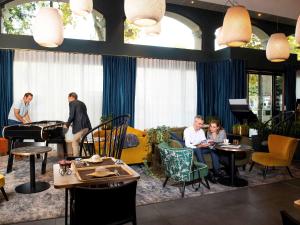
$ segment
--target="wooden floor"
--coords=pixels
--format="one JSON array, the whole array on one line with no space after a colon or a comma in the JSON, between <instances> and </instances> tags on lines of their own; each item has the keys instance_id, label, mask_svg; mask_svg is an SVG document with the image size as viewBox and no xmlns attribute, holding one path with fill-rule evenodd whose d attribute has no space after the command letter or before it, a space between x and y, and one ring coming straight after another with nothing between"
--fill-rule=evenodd
<instances>
[{"instance_id":1,"label":"wooden floor","mask_svg":"<svg viewBox=\"0 0 300 225\"><path fill-rule=\"evenodd\" d=\"M191 225L195 224L214 225L281 225L280 210L287 210L291 215L300 220L300 209L294 207L293 201L300 198L300 179L294 179L294 180L271 184L248 188L244 188L234 191L220 193L207 195L193 198L183 199L155 204L137 207L137 219L139 225ZM64 225L64 218L56 218L58 219L43 220L17 224L21 225Z\"/></svg>"}]
</instances>

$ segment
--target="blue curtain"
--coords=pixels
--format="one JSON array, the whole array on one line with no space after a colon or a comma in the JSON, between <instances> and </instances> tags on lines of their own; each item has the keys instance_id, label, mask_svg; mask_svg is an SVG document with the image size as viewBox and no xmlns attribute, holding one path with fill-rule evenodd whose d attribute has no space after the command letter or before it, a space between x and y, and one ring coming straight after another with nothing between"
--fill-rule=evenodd
<instances>
[{"instance_id":1,"label":"blue curtain","mask_svg":"<svg viewBox=\"0 0 300 225\"><path fill-rule=\"evenodd\" d=\"M1 131L0 137L2 134L2 127L7 125L8 116L11 105L12 107L13 101L13 65L14 51L12 50L0 50L0 133Z\"/></svg>"},{"instance_id":2,"label":"blue curtain","mask_svg":"<svg viewBox=\"0 0 300 225\"><path fill-rule=\"evenodd\" d=\"M132 126L134 126L134 119L135 97L136 71L136 58L126 57L107 56L103 56L103 69L104 73L103 84L103 107L102 112L103 116L111 115L116 116L124 114L129 114L131 117L129 123Z\"/></svg>"},{"instance_id":3,"label":"blue curtain","mask_svg":"<svg viewBox=\"0 0 300 225\"><path fill-rule=\"evenodd\" d=\"M296 104L296 68L292 65L286 65L285 69L284 80L284 84L285 100L286 110L288 111L295 110Z\"/></svg>"},{"instance_id":4,"label":"blue curtain","mask_svg":"<svg viewBox=\"0 0 300 225\"><path fill-rule=\"evenodd\" d=\"M229 108L229 99L246 98L247 84L247 76L245 66L245 62L242 60L225 60L227 61L213 62L198 62L196 67L197 71L197 114L201 115L205 117L211 116L215 116L219 118L221 122L223 127L230 133L233 124L237 123L236 119L231 112Z\"/></svg>"}]
</instances>

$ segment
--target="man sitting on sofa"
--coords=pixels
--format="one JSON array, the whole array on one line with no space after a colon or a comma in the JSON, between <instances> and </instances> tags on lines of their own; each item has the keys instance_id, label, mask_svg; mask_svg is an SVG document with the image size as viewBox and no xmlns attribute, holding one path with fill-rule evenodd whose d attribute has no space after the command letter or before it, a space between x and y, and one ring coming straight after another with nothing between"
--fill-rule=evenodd
<instances>
[{"instance_id":1,"label":"man sitting on sofa","mask_svg":"<svg viewBox=\"0 0 300 225\"><path fill-rule=\"evenodd\" d=\"M209 148L210 143L207 143L207 141L204 130L203 131L202 127L204 123L204 120L202 116L197 115L194 119L193 127L192 125L184 130L184 134L185 146L189 148L192 148L196 157L199 162L206 163L204 159L204 154L210 154L212 159L213 169L214 176L215 176L219 177L220 175L219 169L220 169L219 157L215 151Z\"/></svg>"}]
</instances>

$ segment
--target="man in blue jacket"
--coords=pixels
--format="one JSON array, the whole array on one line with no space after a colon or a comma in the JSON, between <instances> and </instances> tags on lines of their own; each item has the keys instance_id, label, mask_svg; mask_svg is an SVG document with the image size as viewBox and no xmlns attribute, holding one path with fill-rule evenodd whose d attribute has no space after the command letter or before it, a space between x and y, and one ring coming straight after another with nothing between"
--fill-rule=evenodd
<instances>
[{"instance_id":1,"label":"man in blue jacket","mask_svg":"<svg viewBox=\"0 0 300 225\"><path fill-rule=\"evenodd\" d=\"M72 129L73 137L72 144L73 152L73 156L79 156L79 144L81 140L81 139L91 128L91 124L87 113L87 109L85 104L81 101L77 100L78 96L75 92L71 92L68 96L69 106L69 117L67 122L66 125L68 128L72 123Z\"/></svg>"}]
</instances>

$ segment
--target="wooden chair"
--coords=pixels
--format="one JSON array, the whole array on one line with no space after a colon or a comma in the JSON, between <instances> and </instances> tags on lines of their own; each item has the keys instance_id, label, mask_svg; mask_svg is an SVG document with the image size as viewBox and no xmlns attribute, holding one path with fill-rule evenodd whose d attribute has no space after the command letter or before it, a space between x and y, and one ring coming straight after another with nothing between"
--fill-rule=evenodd
<instances>
[{"instance_id":1,"label":"wooden chair","mask_svg":"<svg viewBox=\"0 0 300 225\"><path fill-rule=\"evenodd\" d=\"M136 218L136 191L137 181L123 184L116 184L112 187L98 188L84 187L74 188L71 193L71 212L70 219L71 225L87 225L110 224L124 224L130 222L134 225L137 225Z\"/></svg>"},{"instance_id":2,"label":"wooden chair","mask_svg":"<svg viewBox=\"0 0 300 225\"><path fill-rule=\"evenodd\" d=\"M91 129L82 139L80 145L80 156L85 157L89 157L95 154L99 154L101 156L113 157L117 159L121 158L122 151L126 134L127 127L128 125L129 115L121 115L103 123Z\"/></svg>"},{"instance_id":3,"label":"wooden chair","mask_svg":"<svg viewBox=\"0 0 300 225\"><path fill-rule=\"evenodd\" d=\"M254 152L252 155L252 164L249 171L251 171L255 163L257 163L264 166L263 177L266 178L266 175L269 167L286 167L287 170L291 177L293 177L293 176L289 168L291 164L295 150L296 150L298 144L298 140L294 138L277 135L271 134L273 135L269 135L268 140L269 153L259 152Z\"/></svg>"},{"instance_id":4,"label":"wooden chair","mask_svg":"<svg viewBox=\"0 0 300 225\"><path fill-rule=\"evenodd\" d=\"M8 201L8 197L4 189L5 182L5 178L1 173L0 176L0 189L3 195L6 200L7 201Z\"/></svg>"}]
</instances>

